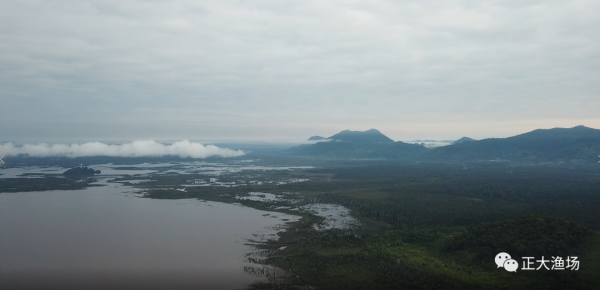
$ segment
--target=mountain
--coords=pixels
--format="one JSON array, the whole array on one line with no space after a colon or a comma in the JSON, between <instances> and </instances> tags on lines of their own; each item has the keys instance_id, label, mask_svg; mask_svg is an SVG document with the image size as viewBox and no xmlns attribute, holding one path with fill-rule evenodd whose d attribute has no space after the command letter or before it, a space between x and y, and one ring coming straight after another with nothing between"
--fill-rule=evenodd
<instances>
[{"instance_id":1,"label":"mountain","mask_svg":"<svg viewBox=\"0 0 600 290\"><path fill-rule=\"evenodd\" d=\"M581 125L571 128L564 128L542 129L538 129L530 132L507 138L507 139L522 140L542 139L549 140L556 140L560 139L565 140L574 140L584 138L600 138L600 130L587 127Z\"/></svg>"},{"instance_id":2,"label":"mountain","mask_svg":"<svg viewBox=\"0 0 600 290\"><path fill-rule=\"evenodd\" d=\"M303 145L287 149L288 153L299 156L319 156L341 158L373 158L396 159L420 161L482 161L501 160L543 162L596 162L600 151L600 130L581 126L570 128L540 129L507 138L495 138L476 140L466 137L461 138L450 145L429 149L422 145L399 142L395 142L375 129L362 132L345 130L328 138L324 141L309 145Z\"/></svg>"},{"instance_id":3,"label":"mountain","mask_svg":"<svg viewBox=\"0 0 600 290\"><path fill-rule=\"evenodd\" d=\"M290 154L301 156L321 156L341 158L374 158L397 159L416 158L428 150L428 149L421 145L404 143L399 141L395 142L374 128L363 132L359 131L344 130L328 138L324 141L309 145L303 145L287 149Z\"/></svg>"},{"instance_id":4,"label":"mountain","mask_svg":"<svg viewBox=\"0 0 600 290\"><path fill-rule=\"evenodd\" d=\"M320 136L316 135L311 137L307 140L310 141L317 141L324 140L327 138Z\"/></svg>"},{"instance_id":5,"label":"mountain","mask_svg":"<svg viewBox=\"0 0 600 290\"><path fill-rule=\"evenodd\" d=\"M394 141L377 130L375 129L371 129L366 131L355 131L345 130L338 133L326 139L333 141L341 141L357 143L394 143Z\"/></svg>"},{"instance_id":6,"label":"mountain","mask_svg":"<svg viewBox=\"0 0 600 290\"><path fill-rule=\"evenodd\" d=\"M457 144L458 144L471 141L475 141L476 140L468 137L463 137L451 143L452 145Z\"/></svg>"},{"instance_id":7,"label":"mountain","mask_svg":"<svg viewBox=\"0 0 600 290\"><path fill-rule=\"evenodd\" d=\"M581 126L570 128L540 129L507 138L494 138L460 143L433 149L427 155L427 159L438 160L506 160L537 161L582 161L595 158L600 151L600 130Z\"/></svg>"}]
</instances>

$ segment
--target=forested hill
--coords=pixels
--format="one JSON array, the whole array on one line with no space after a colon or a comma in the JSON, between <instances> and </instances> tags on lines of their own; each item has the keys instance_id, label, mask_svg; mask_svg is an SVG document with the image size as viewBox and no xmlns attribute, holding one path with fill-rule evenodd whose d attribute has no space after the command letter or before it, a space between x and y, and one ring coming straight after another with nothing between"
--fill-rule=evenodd
<instances>
[{"instance_id":1,"label":"forested hill","mask_svg":"<svg viewBox=\"0 0 600 290\"><path fill-rule=\"evenodd\" d=\"M371 129L366 131L355 131L345 130L338 133L328 138L326 140L341 142L363 143L373 144L374 143L394 143L394 141L379 131L375 129Z\"/></svg>"},{"instance_id":2,"label":"forested hill","mask_svg":"<svg viewBox=\"0 0 600 290\"><path fill-rule=\"evenodd\" d=\"M344 130L330 137L323 141L310 145L302 145L288 149L288 153L298 156L319 156L341 158L355 158L400 159L415 159L419 157L429 149L421 145L409 144L400 141L396 142L375 129L364 131L356 131Z\"/></svg>"},{"instance_id":3,"label":"forested hill","mask_svg":"<svg viewBox=\"0 0 600 290\"><path fill-rule=\"evenodd\" d=\"M474 139L467 137L463 137L451 143L451 145L458 144L471 141L475 141Z\"/></svg>"},{"instance_id":4,"label":"forested hill","mask_svg":"<svg viewBox=\"0 0 600 290\"><path fill-rule=\"evenodd\" d=\"M328 138L324 141L309 145L304 145L291 148L286 152L298 156L318 156L342 158L376 158L431 161L469 161L502 160L544 162L548 161L555 162L590 162L597 159L598 154L600 154L600 130L581 126L570 128L540 129L508 138L492 138L477 141L469 138L462 138L462 142L456 142L451 145L429 149L421 145L396 142L374 129L362 132L345 130Z\"/></svg>"},{"instance_id":5,"label":"forested hill","mask_svg":"<svg viewBox=\"0 0 600 290\"><path fill-rule=\"evenodd\" d=\"M600 130L581 126L570 128L540 129L508 138L495 138L465 142L433 149L426 155L427 159L444 160L508 160L531 161L578 161L595 160L600 152Z\"/></svg>"},{"instance_id":6,"label":"forested hill","mask_svg":"<svg viewBox=\"0 0 600 290\"><path fill-rule=\"evenodd\" d=\"M554 140L565 140L594 139L600 139L600 130L583 126L582 125L571 128L563 128L543 129L539 129L526 133L507 138L505 139L514 140L545 140L549 141Z\"/></svg>"}]
</instances>

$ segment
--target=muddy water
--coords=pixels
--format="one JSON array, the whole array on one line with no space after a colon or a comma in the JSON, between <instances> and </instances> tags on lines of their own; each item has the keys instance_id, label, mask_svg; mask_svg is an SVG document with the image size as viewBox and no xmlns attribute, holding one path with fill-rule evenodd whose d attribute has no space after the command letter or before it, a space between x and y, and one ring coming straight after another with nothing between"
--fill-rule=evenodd
<instances>
[{"instance_id":1,"label":"muddy water","mask_svg":"<svg viewBox=\"0 0 600 290\"><path fill-rule=\"evenodd\" d=\"M281 214L264 215L266 212L235 205L194 200L155 200L139 198L137 194L126 192L132 189L112 182L105 186L81 190L7 193L0 193L0 280L6 285L31 289L77 288L98 289L118 288L171 289L193 288L198 289L232 289L241 288L260 278L244 273L244 266L249 266L243 255L256 250L245 244L248 239L255 240L259 237L273 236L286 218L293 222L297 217Z\"/></svg>"}]
</instances>

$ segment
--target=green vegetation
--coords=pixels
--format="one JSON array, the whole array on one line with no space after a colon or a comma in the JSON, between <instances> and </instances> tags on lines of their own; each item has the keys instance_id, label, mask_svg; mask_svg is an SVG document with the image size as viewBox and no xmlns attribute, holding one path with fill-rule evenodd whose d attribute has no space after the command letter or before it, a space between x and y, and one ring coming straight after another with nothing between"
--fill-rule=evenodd
<instances>
[{"instance_id":1,"label":"green vegetation","mask_svg":"<svg viewBox=\"0 0 600 290\"><path fill-rule=\"evenodd\" d=\"M285 184L269 183L232 187L187 187L185 193L171 188L194 175L164 176L138 186L148 189L147 198L195 198L225 202L234 202L260 209L297 214L292 208L311 203L334 203L347 207L362 225L356 228L316 231L312 225L322 219L304 212L302 221L291 225L289 230L281 234L280 239L263 245L272 252L264 263L278 266L294 273L284 284L281 280L253 285L249 289L293 289L297 286L311 285L323 289L598 289L600 278L596 275L600 270L600 217L597 213L600 203L600 179L584 169L565 166L516 166L506 163L421 164L404 164L389 162L368 162L354 163L344 161L316 169L253 173L255 177L265 181L293 177L308 177L311 181ZM580 270L559 272L546 270L510 273L495 266L494 256L504 250L515 257L532 256L537 258L561 255L578 256L581 263ZM283 196L280 201L266 202L236 199L251 191L267 192ZM234 180L247 173L242 172L220 177L224 180ZM282 250L271 250L283 244L288 246Z\"/></svg>"},{"instance_id":2,"label":"green vegetation","mask_svg":"<svg viewBox=\"0 0 600 290\"><path fill-rule=\"evenodd\" d=\"M534 216L530 216L493 223L480 224L468 228L466 232L452 239L446 246L446 250L450 251L465 250L471 250L477 253L477 257L482 261L486 261L500 251L510 253L515 256L534 256L539 257L550 254L557 255L570 255L569 251L574 247L579 246L590 233L588 229L571 222L563 221L549 217L545 218Z\"/></svg>"},{"instance_id":3,"label":"green vegetation","mask_svg":"<svg viewBox=\"0 0 600 290\"><path fill-rule=\"evenodd\" d=\"M160 174L141 176L125 176L114 180L143 189L145 198L180 199L190 198L240 204L258 209L300 215L301 221L289 224L289 228L278 239L260 245L269 258L254 261L277 266L290 275L248 267L247 272L259 275L267 275L268 281L252 285L249 289L294 289L308 285L323 289L600 289L600 215L596 212L600 206L600 176L594 175L594 168L576 163L464 162L451 164L419 162L419 153L409 162L406 157L414 149L436 152L422 146L397 142L362 144L351 142L322 142L295 150L326 150L316 156L365 157L370 160L312 158L292 158L266 154L251 164L259 166L310 165L318 167L309 169L224 171L218 176L200 170L182 174ZM534 150L540 144L536 138L551 137L557 130L541 130L519 136L500 140L463 142L443 150L473 149L473 156L486 156L487 152L523 159L531 158L527 150ZM581 262L580 270L552 271L548 270L508 272L497 268L493 259L498 252L507 252L517 258L524 257L577 256ZM337 204L348 208L361 225L352 228L317 231L314 225L325 219L299 209L303 206L316 203ZM20 178L0 179L0 191L19 191L53 189L71 189L89 186L90 178L77 181L45 175L47 178ZM558 154L573 144L584 144L579 133L588 134L590 128L579 128L578 134L570 129L558 130L559 135L570 140L549 155ZM246 199L250 192L263 192L277 195L276 200L266 201ZM405 161L385 161L401 156ZM470 144L492 144L485 147ZM140 160L125 162L133 165Z\"/></svg>"},{"instance_id":4,"label":"green vegetation","mask_svg":"<svg viewBox=\"0 0 600 290\"><path fill-rule=\"evenodd\" d=\"M47 176L44 178L12 178L0 179L0 193L5 192L19 192L36 191L59 190L70 190L81 189L93 186L101 186L89 184L95 180L87 179L83 179L77 180L65 178Z\"/></svg>"},{"instance_id":5,"label":"green vegetation","mask_svg":"<svg viewBox=\"0 0 600 290\"><path fill-rule=\"evenodd\" d=\"M75 176L79 177L92 176L95 174L99 174L102 172L99 170L95 170L84 166L82 167L75 167L68 170L63 173L63 175L72 177Z\"/></svg>"}]
</instances>

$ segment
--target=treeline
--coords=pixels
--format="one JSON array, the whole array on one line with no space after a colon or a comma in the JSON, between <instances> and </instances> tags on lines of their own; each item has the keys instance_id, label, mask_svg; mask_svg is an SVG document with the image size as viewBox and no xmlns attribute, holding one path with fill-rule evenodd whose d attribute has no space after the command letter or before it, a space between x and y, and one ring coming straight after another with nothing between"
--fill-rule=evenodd
<instances>
[{"instance_id":1,"label":"treeline","mask_svg":"<svg viewBox=\"0 0 600 290\"><path fill-rule=\"evenodd\" d=\"M480 260L488 260L499 252L507 252L515 256L531 256L538 257L552 255L573 255L569 250L581 244L586 236L590 234L590 230L575 223L547 217L530 216L493 223L487 223L469 227L466 232L454 238L446 244L444 249L448 251L467 250L475 252Z\"/></svg>"},{"instance_id":2,"label":"treeline","mask_svg":"<svg viewBox=\"0 0 600 290\"><path fill-rule=\"evenodd\" d=\"M568 168L535 166L517 167L502 165L479 166L473 169L468 165L428 164L424 165L383 164L375 166L364 166L321 169L319 173L331 173L335 176L331 181L309 182L291 184L278 186L282 190L313 193L316 201L342 204L363 216L385 222L401 228L420 225L443 226L465 226L484 221L494 221L529 214L551 215L575 220L592 228L600 228L600 216L595 213L600 206L600 178L595 179L588 173Z\"/></svg>"},{"instance_id":3,"label":"treeline","mask_svg":"<svg viewBox=\"0 0 600 290\"><path fill-rule=\"evenodd\" d=\"M83 166L84 167L75 167L68 170L63 173L63 175L68 176L92 176L95 174L99 174L102 172L99 170L94 170L94 169Z\"/></svg>"},{"instance_id":4,"label":"treeline","mask_svg":"<svg viewBox=\"0 0 600 290\"><path fill-rule=\"evenodd\" d=\"M43 178L6 178L0 179L0 193L5 192L20 192L37 191L60 190L70 190L81 189L92 186L101 186L99 185L90 184L91 180L76 181L68 178L48 177Z\"/></svg>"}]
</instances>

